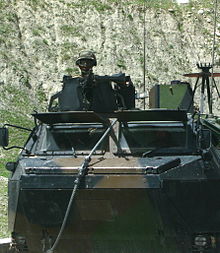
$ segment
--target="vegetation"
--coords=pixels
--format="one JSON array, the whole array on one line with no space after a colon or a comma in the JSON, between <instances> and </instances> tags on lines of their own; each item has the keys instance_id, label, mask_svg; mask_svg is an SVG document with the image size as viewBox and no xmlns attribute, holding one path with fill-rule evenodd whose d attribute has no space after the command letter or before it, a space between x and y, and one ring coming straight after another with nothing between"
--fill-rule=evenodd
<instances>
[{"instance_id":1,"label":"vegetation","mask_svg":"<svg viewBox=\"0 0 220 253\"><path fill-rule=\"evenodd\" d=\"M61 31L64 36L79 36L80 34L80 27L69 25L65 25L67 24L63 25L60 27L60 29Z\"/></svg>"},{"instance_id":2,"label":"vegetation","mask_svg":"<svg viewBox=\"0 0 220 253\"><path fill-rule=\"evenodd\" d=\"M35 107L33 100L34 97L30 97L30 91L27 87L19 88L11 85L1 87L0 94L1 92L1 97L4 97L4 101L1 102L10 105L4 109L0 109L0 115L1 123L8 123L29 128L31 129L34 125L33 119L29 115ZM6 151L0 148L0 210L0 238L10 237L10 235L7 229L8 225L7 208L7 182L6 178L10 177L10 172L5 169L6 163L10 161L16 161L18 155L21 150L17 149L13 149L9 151ZM9 146L16 145L22 147L27 139L29 132L11 127L9 127L9 135L10 139ZM45 94L40 87L36 95L36 100L39 101L38 104L42 103L42 107L45 103Z\"/></svg>"},{"instance_id":3,"label":"vegetation","mask_svg":"<svg viewBox=\"0 0 220 253\"><path fill-rule=\"evenodd\" d=\"M4 178L0 177L0 211L0 238L5 238L10 236L10 235L7 229L8 225L7 212L7 182Z\"/></svg>"},{"instance_id":4,"label":"vegetation","mask_svg":"<svg viewBox=\"0 0 220 253\"><path fill-rule=\"evenodd\" d=\"M39 88L35 98L38 102L34 103L33 99L34 97L31 98L30 93L30 89L23 87L18 88L18 87L12 85L1 87L1 95L4 99L3 103L7 104L6 108L0 110L0 115L1 123L7 124L11 124L21 126L32 129L34 125L34 121L30 115L35 109L36 104L41 103L43 108L43 106L45 103L45 95L43 91ZM19 151L19 149L13 149L9 151L5 151L1 149L0 158L0 175L7 177L9 176L9 172L5 170L5 164L9 161L16 161ZM13 146L14 145L22 147L28 136L29 132L18 129L9 126L9 137L10 141L9 146Z\"/></svg>"},{"instance_id":5,"label":"vegetation","mask_svg":"<svg viewBox=\"0 0 220 253\"><path fill-rule=\"evenodd\" d=\"M127 69L125 60L122 58L120 58L117 63L117 66L123 71L125 71Z\"/></svg>"}]
</instances>

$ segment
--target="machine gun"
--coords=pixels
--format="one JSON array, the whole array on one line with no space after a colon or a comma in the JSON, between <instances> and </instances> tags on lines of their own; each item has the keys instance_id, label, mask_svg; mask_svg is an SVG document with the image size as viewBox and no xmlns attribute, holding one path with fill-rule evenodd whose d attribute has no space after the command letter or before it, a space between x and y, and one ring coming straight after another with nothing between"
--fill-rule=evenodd
<instances>
[{"instance_id":1,"label":"machine gun","mask_svg":"<svg viewBox=\"0 0 220 253\"><path fill-rule=\"evenodd\" d=\"M105 81L119 83L124 84L127 80L128 82L130 78L129 76L125 76L125 73L118 73L120 74L116 74L109 76L111 75L98 76L100 75L94 75L94 79L97 81L101 81L101 82Z\"/></svg>"},{"instance_id":2,"label":"machine gun","mask_svg":"<svg viewBox=\"0 0 220 253\"><path fill-rule=\"evenodd\" d=\"M48 110L51 111L85 111L89 110L97 112L111 112L120 109L131 109L135 107L135 89L131 81L130 76L125 76L125 74L121 73L109 76L108 75L102 76L94 75L92 74L86 78L79 77L73 78L70 76L64 76L63 81L63 86L62 90L51 97ZM58 105L55 107L53 107L53 102L58 98Z\"/></svg>"}]
</instances>

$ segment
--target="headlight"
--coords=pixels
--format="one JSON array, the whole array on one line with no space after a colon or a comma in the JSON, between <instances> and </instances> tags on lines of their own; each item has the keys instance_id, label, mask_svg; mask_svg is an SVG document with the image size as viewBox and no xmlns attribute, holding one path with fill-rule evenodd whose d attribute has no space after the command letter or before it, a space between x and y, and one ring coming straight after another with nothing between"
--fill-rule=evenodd
<instances>
[{"instance_id":1,"label":"headlight","mask_svg":"<svg viewBox=\"0 0 220 253\"><path fill-rule=\"evenodd\" d=\"M192 243L193 244L193 248L196 249L204 250L205 249L216 248L216 237L214 235L206 233L207 234L200 234L194 235Z\"/></svg>"},{"instance_id":2,"label":"headlight","mask_svg":"<svg viewBox=\"0 0 220 253\"><path fill-rule=\"evenodd\" d=\"M195 237L194 240L194 245L198 247L203 247L207 246L208 242L207 237L202 235L199 235Z\"/></svg>"}]
</instances>

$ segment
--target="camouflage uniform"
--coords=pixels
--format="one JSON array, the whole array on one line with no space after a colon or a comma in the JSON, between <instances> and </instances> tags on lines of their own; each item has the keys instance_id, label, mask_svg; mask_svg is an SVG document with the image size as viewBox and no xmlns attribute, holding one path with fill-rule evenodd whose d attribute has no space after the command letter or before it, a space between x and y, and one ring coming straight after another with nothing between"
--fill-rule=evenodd
<instances>
[{"instance_id":1,"label":"camouflage uniform","mask_svg":"<svg viewBox=\"0 0 220 253\"><path fill-rule=\"evenodd\" d=\"M95 80L93 72L93 67L97 65L97 62L95 54L91 51L81 51L76 61L76 65L79 66L79 67L81 71L81 77L80 82L83 88L84 100L88 100L89 103L91 103L92 97L92 90L95 85Z\"/></svg>"}]
</instances>

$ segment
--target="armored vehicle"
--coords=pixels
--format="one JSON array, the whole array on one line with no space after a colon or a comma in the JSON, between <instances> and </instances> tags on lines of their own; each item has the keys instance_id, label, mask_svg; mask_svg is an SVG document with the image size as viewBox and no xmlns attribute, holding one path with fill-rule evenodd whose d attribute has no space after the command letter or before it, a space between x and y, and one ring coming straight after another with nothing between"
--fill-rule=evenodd
<instances>
[{"instance_id":1,"label":"armored vehicle","mask_svg":"<svg viewBox=\"0 0 220 253\"><path fill-rule=\"evenodd\" d=\"M50 101L49 112L33 113L36 124L16 162L7 163L6 168L12 172L9 181L9 228L12 233L13 242L11 248L19 252L37 253L42 252L73 253L178 253L203 252L216 253L220 251L220 152L219 148L220 126L217 118L207 118L193 111L192 97L193 92L187 83L176 82L163 87L169 96L178 96L175 108L161 108L163 104L159 99L158 87L151 91L151 109L139 110L135 108L135 89L129 77L121 74L112 76L95 76L95 86L90 90L82 85L80 78L64 77L62 91L54 95ZM3 126L0 132L0 142L7 150L8 142L8 126ZM178 90L184 91L181 100Z\"/></svg>"}]
</instances>

